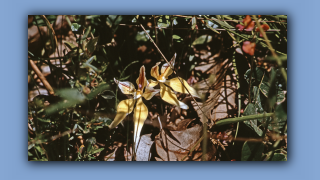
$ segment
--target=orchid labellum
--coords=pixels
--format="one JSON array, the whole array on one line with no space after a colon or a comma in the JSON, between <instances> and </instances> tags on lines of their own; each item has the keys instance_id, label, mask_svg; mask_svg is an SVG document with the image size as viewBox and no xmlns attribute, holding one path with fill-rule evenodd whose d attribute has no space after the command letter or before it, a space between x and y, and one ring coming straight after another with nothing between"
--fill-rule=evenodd
<instances>
[{"instance_id":1,"label":"orchid labellum","mask_svg":"<svg viewBox=\"0 0 320 180\"><path fill-rule=\"evenodd\" d=\"M170 76L173 72L172 68L170 67L174 67L176 56L176 52L175 54L168 64L168 63L163 64L162 68L161 69L161 74L159 74L159 66L160 62L159 62L154 66L152 67L151 72L151 76L153 76L158 81L149 80L150 86L153 87L157 85L158 83L160 86L160 95L163 100L171 104L179 107L183 109L188 109L188 106L184 103L178 100L175 94L171 89L171 88L175 91L182 93L188 93L188 90L192 96L199 97L199 96L195 90L183 79L179 77L178 77L168 80L168 76Z\"/></svg>"},{"instance_id":2,"label":"orchid labellum","mask_svg":"<svg viewBox=\"0 0 320 180\"><path fill-rule=\"evenodd\" d=\"M124 100L119 103L117 109L117 113L113 121L109 126L110 130L115 127L129 114L134 110L133 120L134 122L134 147L136 151L138 144L141 130L146 119L148 115L148 110L145 104L143 103L142 98L143 96L147 100L149 100L156 94L161 90L152 88L146 79L145 74L145 68L143 65L140 69L139 77L136 81L138 87L137 91L134 86L131 82L125 81L119 81L115 79L114 80L117 84L120 89L124 94L133 95L133 98ZM135 103L136 105L134 109Z\"/></svg>"}]
</instances>

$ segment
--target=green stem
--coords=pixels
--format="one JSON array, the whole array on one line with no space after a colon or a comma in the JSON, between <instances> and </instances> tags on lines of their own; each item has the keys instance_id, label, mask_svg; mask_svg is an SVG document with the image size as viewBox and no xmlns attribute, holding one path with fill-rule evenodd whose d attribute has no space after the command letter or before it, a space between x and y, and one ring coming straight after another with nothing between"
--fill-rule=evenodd
<instances>
[{"instance_id":1,"label":"green stem","mask_svg":"<svg viewBox=\"0 0 320 180\"><path fill-rule=\"evenodd\" d=\"M218 126L224 125L232 123L240 122L244 121L249 120L259 119L267 117L271 117L275 114L273 113L264 113L266 114L261 114L245 116L235 118L231 118L225 119L218 121L217 122L215 125Z\"/></svg>"},{"instance_id":2,"label":"green stem","mask_svg":"<svg viewBox=\"0 0 320 180\"><path fill-rule=\"evenodd\" d=\"M236 65L235 54L236 53L234 50L233 55L233 66L236 77L237 84L238 100L238 117L240 117L241 111L241 95L239 90L240 88L239 76ZM236 139L238 133L239 127L239 122L237 122L237 126L235 135L234 139ZM236 142L233 142L233 146L234 144Z\"/></svg>"}]
</instances>

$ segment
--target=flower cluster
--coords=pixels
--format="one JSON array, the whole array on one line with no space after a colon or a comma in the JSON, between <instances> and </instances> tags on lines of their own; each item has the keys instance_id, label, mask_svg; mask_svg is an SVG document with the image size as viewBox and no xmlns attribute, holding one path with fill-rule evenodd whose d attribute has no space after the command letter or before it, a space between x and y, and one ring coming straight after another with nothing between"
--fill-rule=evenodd
<instances>
[{"instance_id":1,"label":"flower cluster","mask_svg":"<svg viewBox=\"0 0 320 180\"><path fill-rule=\"evenodd\" d=\"M109 126L111 129L115 127L129 114L134 110L133 118L134 126L134 146L135 150L137 149L140 135L144 122L147 118L148 114L148 110L145 104L143 103L142 98L143 97L147 100L149 100L156 94L160 92L160 95L163 100L171 104L179 107L183 109L188 109L188 106L184 103L178 100L176 95L171 89L171 88L175 91L182 93L189 93L195 97L199 97L196 91L183 79L178 77L168 80L168 76L170 76L173 72L172 68L175 63L176 53L169 63L164 64L161 69L161 74L159 74L159 66L160 62L156 63L156 65L151 68L151 76L157 80L155 81L151 79L147 81L145 74L145 68L143 65L140 69L139 77L136 81L138 87L137 91L134 86L131 82L114 80L122 92L122 93L126 94L133 95L133 98L124 100L119 103L117 109L117 113L113 121ZM160 89L154 89L154 87L159 84Z\"/></svg>"},{"instance_id":2,"label":"flower cluster","mask_svg":"<svg viewBox=\"0 0 320 180\"><path fill-rule=\"evenodd\" d=\"M243 25L240 24L236 25L236 28L241 31L245 30L246 31L251 31L253 30L255 26L255 22L253 21L249 15L248 15L242 20ZM255 42L246 41L244 42L243 43L242 50L246 53L252 56L253 55L254 55L256 44ZM265 24L262 24L261 27L262 31L268 31L270 29L269 25ZM259 33L260 31L259 27L256 27L255 32ZM260 32L260 37L262 37L262 35ZM261 16L259 15L258 17L260 18Z\"/></svg>"}]
</instances>

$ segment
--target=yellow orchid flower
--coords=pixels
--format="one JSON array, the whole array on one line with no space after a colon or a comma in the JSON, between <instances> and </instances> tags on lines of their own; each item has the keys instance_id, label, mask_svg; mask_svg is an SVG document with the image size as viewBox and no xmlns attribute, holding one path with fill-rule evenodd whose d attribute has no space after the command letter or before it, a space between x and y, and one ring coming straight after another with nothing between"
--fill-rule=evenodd
<instances>
[{"instance_id":1,"label":"yellow orchid flower","mask_svg":"<svg viewBox=\"0 0 320 180\"><path fill-rule=\"evenodd\" d=\"M188 90L192 96L199 97L199 96L195 90L183 79L178 77L168 80L168 76L170 76L173 72L174 71L170 68L174 66L176 57L176 53L170 61L171 66L167 63L163 64L162 68L161 69L161 75L159 75L159 66L160 62L159 62L154 66L151 69L151 76L152 76L157 79L157 81L149 80L150 86L153 87L157 85L158 83L160 86L160 95L163 100L171 104L179 107L183 109L188 109L189 107L184 103L178 100L176 96L173 91L168 87L170 87L175 91L182 93L188 93ZM183 82L184 86L182 84Z\"/></svg>"},{"instance_id":2,"label":"yellow orchid flower","mask_svg":"<svg viewBox=\"0 0 320 180\"><path fill-rule=\"evenodd\" d=\"M122 93L127 94L133 95L133 98L124 100L119 103L117 109L117 113L113 121L109 126L110 130L115 127L129 114L134 110L133 120L134 122L134 147L136 151L137 147L142 127L148 115L148 110L145 104L143 103L142 98L143 96L147 100L149 100L156 94L161 90L152 88L146 79L145 74L145 68L143 65L140 69L139 77L136 81L138 87L137 91L134 86L131 82L127 81L119 81L115 79L114 80L122 92ZM145 92L143 91L145 87ZM135 103L136 105L134 109Z\"/></svg>"}]
</instances>

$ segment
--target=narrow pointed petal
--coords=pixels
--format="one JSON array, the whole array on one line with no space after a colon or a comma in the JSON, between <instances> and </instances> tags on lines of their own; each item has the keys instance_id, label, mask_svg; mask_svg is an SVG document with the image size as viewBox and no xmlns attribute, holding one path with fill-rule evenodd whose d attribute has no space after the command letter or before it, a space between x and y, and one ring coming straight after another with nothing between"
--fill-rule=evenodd
<instances>
[{"instance_id":1,"label":"narrow pointed petal","mask_svg":"<svg viewBox=\"0 0 320 180\"><path fill-rule=\"evenodd\" d=\"M180 78L180 79L177 77L166 81L165 84L166 84L172 88L173 90L181 93L185 93L188 94L188 90L187 92L188 89L189 91L190 92L192 96L200 98L200 97L194 88L191 87L184 79ZM182 81L184 85L184 87L181 82L180 83L180 80Z\"/></svg>"},{"instance_id":2,"label":"narrow pointed petal","mask_svg":"<svg viewBox=\"0 0 320 180\"><path fill-rule=\"evenodd\" d=\"M119 81L114 78L115 83L116 83L122 92L124 94L128 94L133 95L135 91L135 87L134 86L131 82L127 81Z\"/></svg>"},{"instance_id":3,"label":"narrow pointed petal","mask_svg":"<svg viewBox=\"0 0 320 180\"><path fill-rule=\"evenodd\" d=\"M189 107L185 104L177 99L177 98L173 91L168 87L162 83L160 83L160 95L163 100L171 104L179 107L183 109L188 109Z\"/></svg>"},{"instance_id":4,"label":"narrow pointed petal","mask_svg":"<svg viewBox=\"0 0 320 180\"><path fill-rule=\"evenodd\" d=\"M150 71L151 76L157 79L159 78L159 66L160 62L157 62L159 63L155 63L157 64L151 68L151 73Z\"/></svg>"},{"instance_id":5,"label":"narrow pointed petal","mask_svg":"<svg viewBox=\"0 0 320 180\"><path fill-rule=\"evenodd\" d=\"M134 144L135 150L137 149L140 137L141 130L144 124L144 122L147 118L148 114L148 110L145 104L143 103L142 98L139 98L137 101L136 108L135 106L133 118L134 126Z\"/></svg>"},{"instance_id":6,"label":"narrow pointed petal","mask_svg":"<svg viewBox=\"0 0 320 180\"><path fill-rule=\"evenodd\" d=\"M145 89L145 91L142 96L147 100L149 100L156 94L160 92L160 89L154 89L154 88L149 85L151 84L148 84Z\"/></svg>"},{"instance_id":7,"label":"narrow pointed petal","mask_svg":"<svg viewBox=\"0 0 320 180\"><path fill-rule=\"evenodd\" d=\"M109 126L110 130L111 129L117 126L127 115L133 111L134 103L135 105L135 100L133 99L128 99L121 101L118 105L117 109L117 113L113 121Z\"/></svg>"},{"instance_id":8,"label":"narrow pointed petal","mask_svg":"<svg viewBox=\"0 0 320 180\"><path fill-rule=\"evenodd\" d=\"M140 71L138 79L137 78L136 82L138 86L138 89L141 90L146 86L148 82L147 81L145 73L145 68L143 65L140 69Z\"/></svg>"},{"instance_id":9,"label":"narrow pointed petal","mask_svg":"<svg viewBox=\"0 0 320 180\"><path fill-rule=\"evenodd\" d=\"M162 66L161 71L161 75L167 79L169 78L167 77L173 73L173 71L168 63L166 63ZM169 63L171 64L172 68L173 68L175 64L176 54L176 52L172 58Z\"/></svg>"},{"instance_id":10,"label":"narrow pointed petal","mask_svg":"<svg viewBox=\"0 0 320 180\"><path fill-rule=\"evenodd\" d=\"M148 81L148 86L151 87L156 87L154 86L158 85L158 81L154 81L150 79Z\"/></svg>"}]
</instances>

